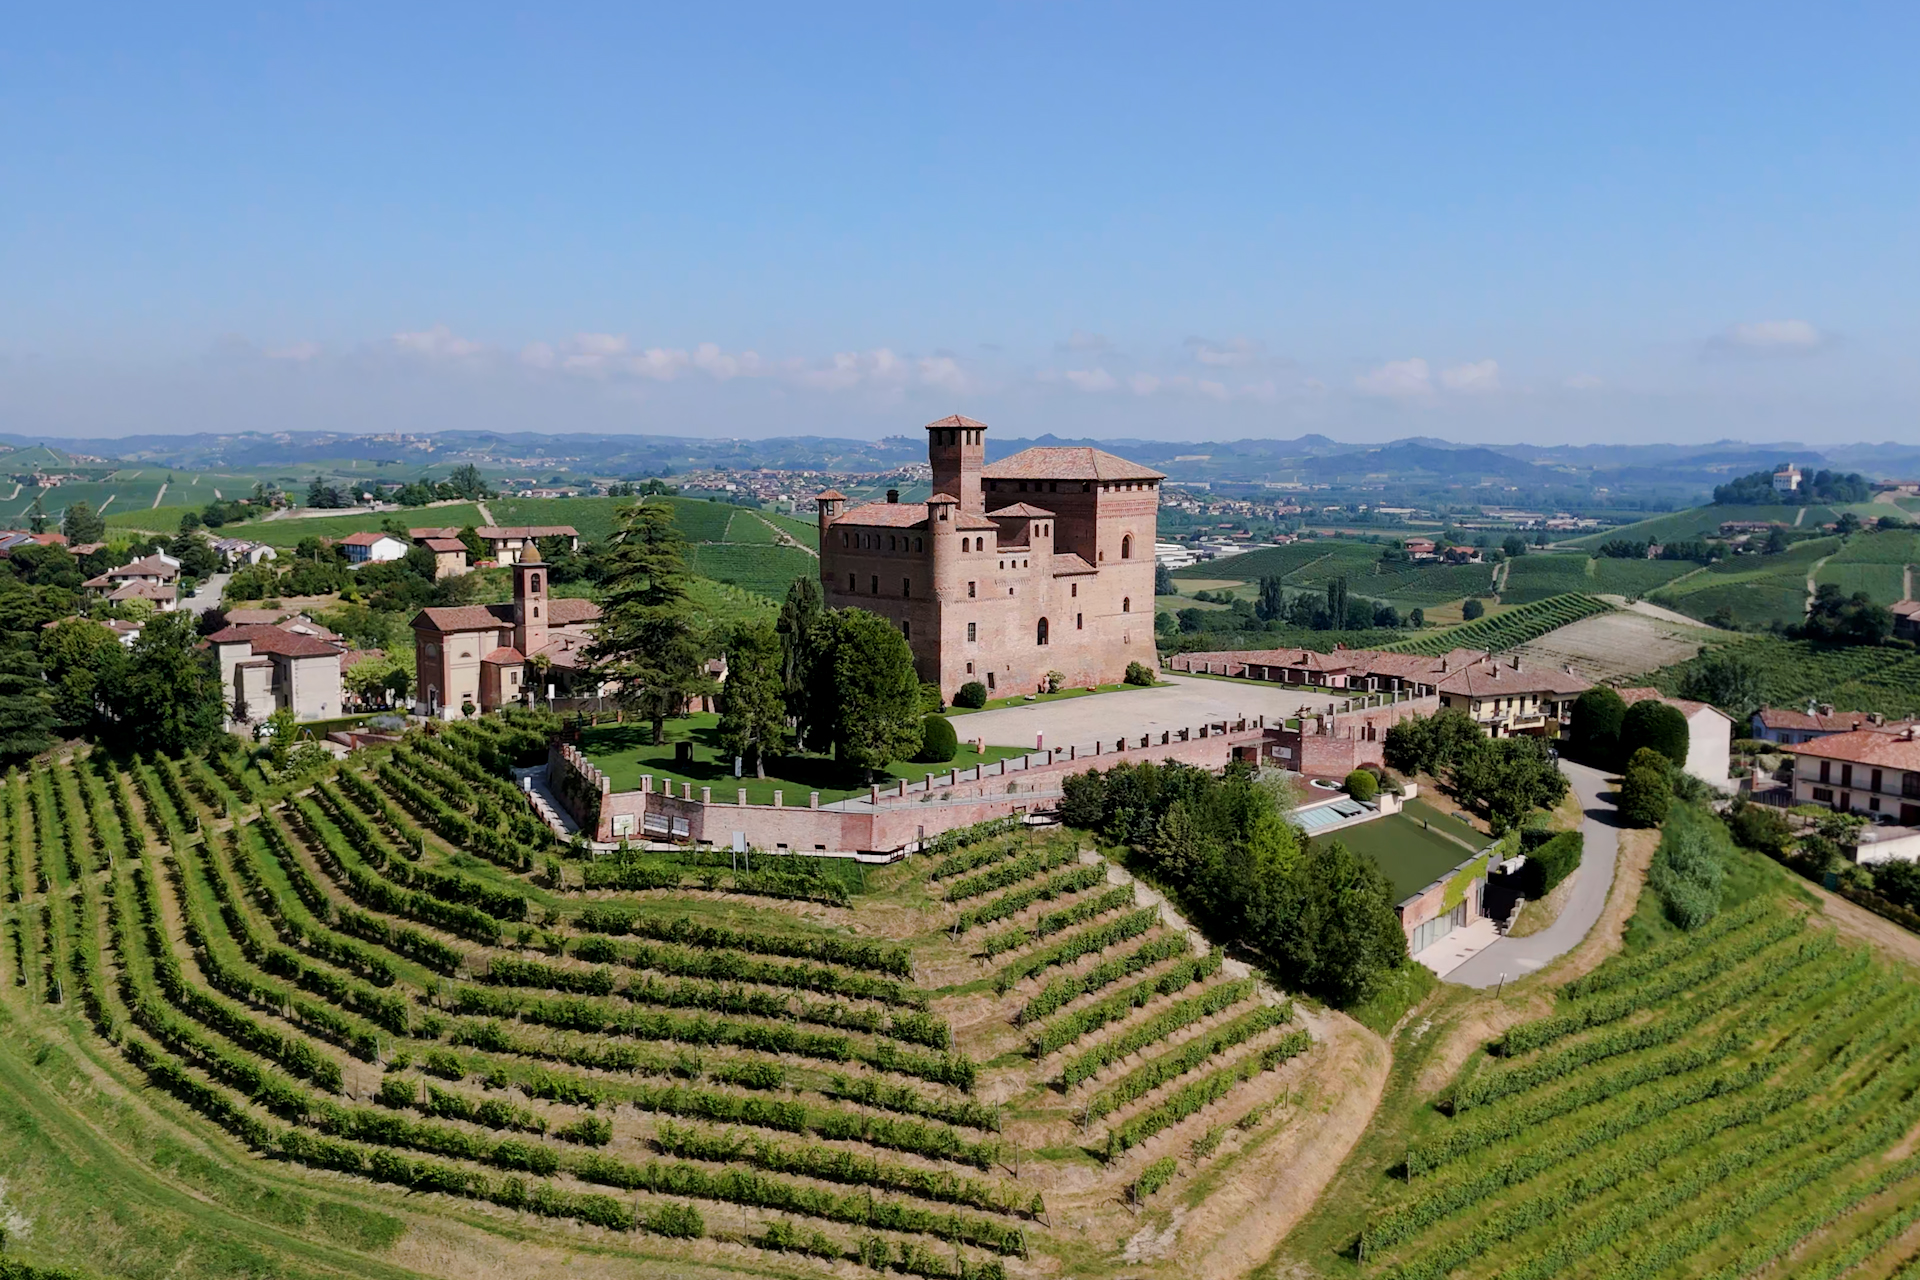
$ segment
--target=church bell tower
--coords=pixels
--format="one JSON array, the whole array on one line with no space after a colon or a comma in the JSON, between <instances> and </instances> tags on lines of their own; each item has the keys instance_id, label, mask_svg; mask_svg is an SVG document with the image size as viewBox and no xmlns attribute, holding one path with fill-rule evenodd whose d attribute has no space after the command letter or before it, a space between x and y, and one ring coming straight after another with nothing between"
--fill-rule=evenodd
<instances>
[{"instance_id":1,"label":"church bell tower","mask_svg":"<svg viewBox=\"0 0 1920 1280\"><path fill-rule=\"evenodd\" d=\"M514 566L514 646L526 658L547 646L550 615L548 604L548 571L535 545L530 540Z\"/></svg>"}]
</instances>

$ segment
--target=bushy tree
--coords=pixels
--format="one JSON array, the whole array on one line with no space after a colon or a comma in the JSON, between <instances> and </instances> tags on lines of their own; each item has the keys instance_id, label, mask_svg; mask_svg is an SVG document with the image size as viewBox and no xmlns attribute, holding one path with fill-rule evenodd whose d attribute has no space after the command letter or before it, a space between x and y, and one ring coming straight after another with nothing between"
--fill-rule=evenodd
<instances>
[{"instance_id":1,"label":"bushy tree","mask_svg":"<svg viewBox=\"0 0 1920 1280\"><path fill-rule=\"evenodd\" d=\"M213 653L200 647L191 615L171 611L150 618L132 647L119 693L109 701L127 745L142 750L178 755L201 749L222 731L225 709Z\"/></svg>"},{"instance_id":2,"label":"bushy tree","mask_svg":"<svg viewBox=\"0 0 1920 1280\"><path fill-rule=\"evenodd\" d=\"M1680 696L1694 700L1708 702L1743 720L1764 702L1763 676L1758 664L1752 658L1732 650L1720 650L1702 654L1685 668L1681 677Z\"/></svg>"},{"instance_id":3,"label":"bushy tree","mask_svg":"<svg viewBox=\"0 0 1920 1280\"><path fill-rule=\"evenodd\" d=\"M838 761L870 774L918 751L920 744L919 684L910 647L892 622L864 609L843 609L830 613L831 738Z\"/></svg>"},{"instance_id":4,"label":"bushy tree","mask_svg":"<svg viewBox=\"0 0 1920 1280\"><path fill-rule=\"evenodd\" d=\"M1890 610L1873 602L1865 592L1856 592L1848 598L1835 583L1819 584L1805 620L1792 631L1799 637L1833 644L1876 645L1883 643L1893 632L1893 618Z\"/></svg>"},{"instance_id":5,"label":"bushy tree","mask_svg":"<svg viewBox=\"0 0 1920 1280\"><path fill-rule=\"evenodd\" d=\"M1259 581L1258 597L1255 604L1255 614L1261 621L1269 621L1282 617L1285 610L1285 598L1281 578L1277 575L1265 575Z\"/></svg>"},{"instance_id":6,"label":"bushy tree","mask_svg":"<svg viewBox=\"0 0 1920 1280\"><path fill-rule=\"evenodd\" d=\"M1344 780L1345 791L1354 799L1365 802L1374 800L1379 792L1379 781L1372 773L1362 769L1356 769L1349 773Z\"/></svg>"},{"instance_id":7,"label":"bushy tree","mask_svg":"<svg viewBox=\"0 0 1920 1280\"><path fill-rule=\"evenodd\" d=\"M53 702L43 678L41 664L22 636L0 637L0 761L19 762L48 749L55 720Z\"/></svg>"},{"instance_id":8,"label":"bushy tree","mask_svg":"<svg viewBox=\"0 0 1920 1280\"><path fill-rule=\"evenodd\" d=\"M38 648L48 684L57 724L77 729L92 727L106 709L105 701L124 677L126 651L115 632L97 622L81 618L70 618L42 632Z\"/></svg>"},{"instance_id":9,"label":"bushy tree","mask_svg":"<svg viewBox=\"0 0 1920 1280\"><path fill-rule=\"evenodd\" d=\"M1478 598L1469 598L1464 601L1462 608L1462 618L1467 621L1472 621L1484 616L1485 610L1484 606Z\"/></svg>"},{"instance_id":10,"label":"bushy tree","mask_svg":"<svg viewBox=\"0 0 1920 1280\"><path fill-rule=\"evenodd\" d=\"M1412 716L1389 727L1383 746L1386 765L1402 773L1438 775L1477 749L1486 739L1485 731L1464 712L1454 708L1444 708L1428 716Z\"/></svg>"},{"instance_id":11,"label":"bushy tree","mask_svg":"<svg viewBox=\"0 0 1920 1280\"><path fill-rule=\"evenodd\" d=\"M1552 756L1546 739L1527 736L1484 739L1452 765L1449 784L1457 797L1486 816L1496 836L1519 827L1534 810L1554 807L1567 793L1569 784Z\"/></svg>"},{"instance_id":12,"label":"bushy tree","mask_svg":"<svg viewBox=\"0 0 1920 1280\"><path fill-rule=\"evenodd\" d=\"M1131 686L1150 687L1155 683L1155 673L1152 667L1137 661L1133 661L1128 664L1123 677L1123 683Z\"/></svg>"},{"instance_id":13,"label":"bushy tree","mask_svg":"<svg viewBox=\"0 0 1920 1280\"><path fill-rule=\"evenodd\" d=\"M1348 1007L1368 997L1387 973L1407 961L1405 935L1394 910L1394 895L1390 882L1374 860L1357 855L1336 839L1314 842L1263 896L1252 931L1287 982L1334 1004Z\"/></svg>"},{"instance_id":14,"label":"bushy tree","mask_svg":"<svg viewBox=\"0 0 1920 1280\"><path fill-rule=\"evenodd\" d=\"M1676 708L1655 699L1649 698L1637 702L1627 708L1622 720L1619 741L1620 755L1631 757L1643 748L1652 748L1676 766L1685 765L1690 743L1690 731L1685 715Z\"/></svg>"},{"instance_id":15,"label":"bushy tree","mask_svg":"<svg viewBox=\"0 0 1920 1280\"><path fill-rule=\"evenodd\" d=\"M1642 747L1634 753L1625 769L1617 806L1621 821L1629 827L1649 828L1659 826L1666 820L1672 797L1670 777L1671 765L1666 756L1651 748Z\"/></svg>"},{"instance_id":16,"label":"bushy tree","mask_svg":"<svg viewBox=\"0 0 1920 1280\"><path fill-rule=\"evenodd\" d=\"M728 676L720 691L718 735L723 751L751 762L756 778L764 778L766 756L784 754L791 745L792 736L787 717L780 669L781 647L773 626L759 621L736 624L728 651Z\"/></svg>"},{"instance_id":17,"label":"bushy tree","mask_svg":"<svg viewBox=\"0 0 1920 1280\"><path fill-rule=\"evenodd\" d=\"M1178 595L1178 590L1170 570L1165 564L1156 564L1154 590L1155 596L1168 595Z\"/></svg>"},{"instance_id":18,"label":"bushy tree","mask_svg":"<svg viewBox=\"0 0 1920 1280\"><path fill-rule=\"evenodd\" d=\"M704 668L704 654L686 599L685 542L668 508L640 504L621 511L622 525L613 540L600 626L587 652L596 674L616 687L616 699L651 722L654 746L665 744L665 719L678 713L689 698L712 689Z\"/></svg>"},{"instance_id":19,"label":"bushy tree","mask_svg":"<svg viewBox=\"0 0 1920 1280\"><path fill-rule=\"evenodd\" d=\"M988 699L986 686L978 681L967 681L955 693L952 705L957 708L968 709L977 709L985 706Z\"/></svg>"},{"instance_id":20,"label":"bushy tree","mask_svg":"<svg viewBox=\"0 0 1920 1280\"><path fill-rule=\"evenodd\" d=\"M1600 768L1614 768L1619 758L1622 725L1628 706L1613 688L1601 685L1586 690L1574 702L1570 716L1570 746L1576 758Z\"/></svg>"},{"instance_id":21,"label":"bushy tree","mask_svg":"<svg viewBox=\"0 0 1920 1280\"><path fill-rule=\"evenodd\" d=\"M105 521L90 504L82 500L77 500L68 504L62 515L61 530L72 545L102 542L107 534Z\"/></svg>"}]
</instances>

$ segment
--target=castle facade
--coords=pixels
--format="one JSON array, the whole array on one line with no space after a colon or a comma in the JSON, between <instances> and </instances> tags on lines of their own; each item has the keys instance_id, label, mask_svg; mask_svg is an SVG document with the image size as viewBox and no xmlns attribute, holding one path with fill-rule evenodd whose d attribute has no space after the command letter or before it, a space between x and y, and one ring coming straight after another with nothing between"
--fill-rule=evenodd
<instances>
[{"instance_id":1,"label":"castle facade","mask_svg":"<svg viewBox=\"0 0 1920 1280\"><path fill-rule=\"evenodd\" d=\"M1130 661L1156 668L1153 585L1158 496L1162 473L1091 447L1034 447L987 466L982 422L956 415L927 424L933 491L925 503L900 502L897 495L848 509L846 496L832 489L817 496L822 584L829 607L861 607L896 622L911 647L921 681L936 684L947 702L966 683L977 681L995 698L1044 690L1050 672L1058 672L1070 688L1120 682Z\"/></svg>"}]
</instances>

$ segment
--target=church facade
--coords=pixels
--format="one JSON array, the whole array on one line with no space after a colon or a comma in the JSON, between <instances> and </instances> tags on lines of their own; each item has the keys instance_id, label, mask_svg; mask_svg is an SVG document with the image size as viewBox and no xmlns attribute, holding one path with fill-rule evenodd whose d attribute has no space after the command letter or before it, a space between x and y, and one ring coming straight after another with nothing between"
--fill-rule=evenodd
<instances>
[{"instance_id":1,"label":"church facade","mask_svg":"<svg viewBox=\"0 0 1920 1280\"><path fill-rule=\"evenodd\" d=\"M450 720L538 700L553 686L569 693L572 680L584 671L592 626L600 617L599 605L587 600L549 598L547 567L533 547L513 563L514 597L512 604L424 608L412 621L416 654L414 714Z\"/></svg>"},{"instance_id":2,"label":"church facade","mask_svg":"<svg viewBox=\"0 0 1920 1280\"><path fill-rule=\"evenodd\" d=\"M1153 583L1160 472L1091 447L1034 447L989 465L984 462L986 424L956 414L927 425L933 491L925 503L901 503L895 490L886 500L849 508L845 496L832 489L817 496L822 583L829 608L860 607L893 620L911 647L921 681L936 684L947 702L966 683L978 681L995 697L1042 691L1055 671L1067 687L1117 683L1131 661L1156 668Z\"/></svg>"}]
</instances>

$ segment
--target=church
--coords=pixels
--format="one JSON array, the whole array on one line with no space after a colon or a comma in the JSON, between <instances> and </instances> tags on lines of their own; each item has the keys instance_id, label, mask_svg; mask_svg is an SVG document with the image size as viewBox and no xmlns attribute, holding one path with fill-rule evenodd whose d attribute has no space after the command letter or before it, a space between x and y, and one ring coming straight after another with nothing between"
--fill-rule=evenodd
<instances>
[{"instance_id":1,"label":"church","mask_svg":"<svg viewBox=\"0 0 1920 1280\"><path fill-rule=\"evenodd\" d=\"M933 491L924 503L901 502L895 489L885 500L848 508L846 496L833 489L817 495L821 580L829 608L860 607L894 621L912 649L921 681L935 684L949 703L962 685L978 681L995 697L1043 691L1052 672L1068 687L1118 683L1132 661L1156 667L1153 589L1158 490L1164 474L1092 447L1032 447L990 465L984 463L987 424L955 414L927 425Z\"/></svg>"},{"instance_id":2,"label":"church","mask_svg":"<svg viewBox=\"0 0 1920 1280\"><path fill-rule=\"evenodd\" d=\"M412 621L416 648L414 714L450 720L546 697L549 684L562 694L571 692L571 679L585 667L584 655L601 608L587 599L549 599L547 566L530 543L513 564L513 603L507 604L424 608Z\"/></svg>"}]
</instances>

